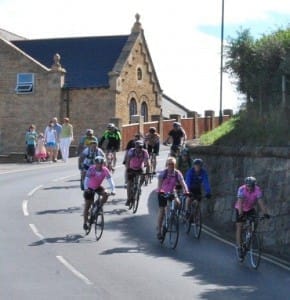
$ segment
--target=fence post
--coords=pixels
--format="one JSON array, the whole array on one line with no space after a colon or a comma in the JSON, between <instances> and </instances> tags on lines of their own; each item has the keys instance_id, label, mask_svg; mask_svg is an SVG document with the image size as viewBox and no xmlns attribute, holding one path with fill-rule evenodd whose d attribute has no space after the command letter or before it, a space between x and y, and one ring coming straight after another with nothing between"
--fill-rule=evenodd
<instances>
[{"instance_id":1,"label":"fence post","mask_svg":"<svg viewBox=\"0 0 290 300\"><path fill-rule=\"evenodd\" d=\"M193 139L195 139L199 137L199 132L198 128L199 130L198 119L198 113L194 111L192 111L188 113L188 117L193 119Z\"/></svg>"}]
</instances>

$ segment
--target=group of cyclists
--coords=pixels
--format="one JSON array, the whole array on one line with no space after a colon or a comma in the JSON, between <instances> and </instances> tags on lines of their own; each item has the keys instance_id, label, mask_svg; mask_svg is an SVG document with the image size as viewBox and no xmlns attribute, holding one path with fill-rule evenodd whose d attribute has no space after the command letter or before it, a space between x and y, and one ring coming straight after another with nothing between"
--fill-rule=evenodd
<instances>
[{"instance_id":1,"label":"group of cyclists","mask_svg":"<svg viewBox=\"0 0 290 300\"><path fill-rule=\"evenodd\" d=\"M165 168L157 174L158 182L157 191L158 197L159 211L157 221L157 238L162 240L162 225L168 203L162 195L165 193L174 193L177 189L182 191L186 197L185 206L186 217L189 215L189 209L193 201L200 203L202 196L202 190L204 189L206 198L211 199L211 189L207 172L204 167L203 160L199 158L191 159L189 149L185 147L186 134L180 123L174 122L173 127L165 141L165 146L171 141L171 146L169 155L166 161ZM103 181L107 179L110 188L111 194L115 194L115 185L112 176L116 163L116 152L120 150L121 134L114 124L109 123L107 129L99 142L92 129L88 129L79 146L79 167L81 171L81 188L84 192L85 205L84 208L84 222L83 227L86 231L88 227L88 215L90 207L93 204L95 193L101 195L101 205L105 204L109 194L102 185ZM130 206L133 200L130 193L132 183L135 176L143 175L143 181L148 171L156 175L156 166L157 162L156 158L159 154L160 144L160 136L155 128L151 127L144 137L138 133L134 137L127 145L123 162L125 166L125 186L127 189L127 197L126 206ZM256 214L255 206L258 204L265 218L269 218L266 207L262 199L262 195L261 188L257 185L255 177L246 177L244 184L238 188L237 200L234 206L236 213L236 240L238 253L241 260L243 254L241 250L241 232L242 224L247 217ZM113 154L113 160L112 169L108 168L106 161L106 157L109 153ZM179 197L174 197L171 201L175 201L177 207L181 205ZM100 148L106 141L106 153ZM150 159L153 155L155 159Z\"/></svg>"}]
</instances>

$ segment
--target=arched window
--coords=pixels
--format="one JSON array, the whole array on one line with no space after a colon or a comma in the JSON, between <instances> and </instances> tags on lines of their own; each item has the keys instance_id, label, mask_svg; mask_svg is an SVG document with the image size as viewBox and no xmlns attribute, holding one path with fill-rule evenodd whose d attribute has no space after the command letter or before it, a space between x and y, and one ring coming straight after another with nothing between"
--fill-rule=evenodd
<instances>
[{"instance_id":1,"label":"arched window","mask_svg":"<svg viewBox=\"0 0 290 300\"><path fill-rule=\"evenodd\" d=\"M137 70L137 78L139 81L142 80L142 69L139 67Z\"/></svg>"},{"instance_id":2,"label":"arched window","mask_svg":"<svg viewBox=\"0 0 290 300\"><path fill-rule=\"evenodd\" d=\"M137 113L137 103L135 99L136 98L131 98L129 106L129 118L130 120L132 115L136 115Z\"/></svg>"},{"instance_id":3,"label":"arched window","mask_svg":"<svg viewBox=\"0 0 290 300\"><path fill-rule=\"evenodd\" d=\"M141 107L141 114L144 118L144 122L148 122L148 107L146 103L147 102L142 102Z\"/></svg>"}]
</instances>

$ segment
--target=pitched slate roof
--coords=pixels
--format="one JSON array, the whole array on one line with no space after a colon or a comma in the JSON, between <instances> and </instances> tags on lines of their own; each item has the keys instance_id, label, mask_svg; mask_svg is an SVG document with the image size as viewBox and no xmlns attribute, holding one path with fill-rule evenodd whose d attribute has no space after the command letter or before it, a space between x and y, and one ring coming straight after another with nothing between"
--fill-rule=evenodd
<instances>
[{"instance_id":1,"label":"pitched slate roof","mask_svg":"<svg viewBox=\"0 0 290 300\"><path fill-rule=\"evenodd\" d=\"M108 73L112 70L124 46L128 39L128 35L122 36L91 37L73 38L42 39L38 40L24 40L12 41L12 43L33 58L49 68L53 65L53 57L56 53L60 53L61 59L60 63L67 72L65 86L69 88L80 88L103 87L109 87L109 82Z\"/></svg>"}]
</instances>

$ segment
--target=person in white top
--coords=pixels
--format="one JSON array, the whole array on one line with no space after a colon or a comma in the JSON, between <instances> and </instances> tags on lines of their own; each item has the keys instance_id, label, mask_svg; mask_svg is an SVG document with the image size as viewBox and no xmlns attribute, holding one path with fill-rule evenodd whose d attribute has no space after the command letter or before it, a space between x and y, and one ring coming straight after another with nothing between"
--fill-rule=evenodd
<instances>
[{"instance_id":1,"label":"person in white top","mask_svg":"<svg viewBox=\"0 0 290 300\"><path fill-rule=\"evenodd\" d=\"M45 131L44 136L47 152L49 156L48 160L51 162L53 161L56 162L56 160L53 155L55 150L57 146L57 133L54 127L53 121L52 123L51 121L47 127L46 127Z\"/></svg>"}]
</instances>

